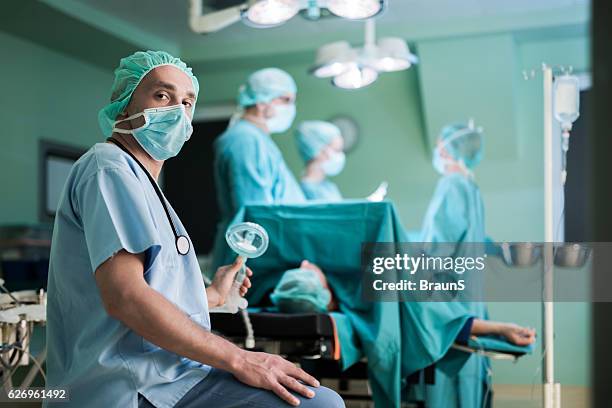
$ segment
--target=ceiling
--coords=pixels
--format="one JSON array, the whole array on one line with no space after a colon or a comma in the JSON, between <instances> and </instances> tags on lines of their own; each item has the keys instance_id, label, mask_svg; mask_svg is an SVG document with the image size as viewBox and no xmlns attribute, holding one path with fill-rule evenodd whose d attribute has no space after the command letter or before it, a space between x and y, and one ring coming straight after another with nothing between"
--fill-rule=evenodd
<instances>
[{"instance_id":1,"label":"ceiling","mask_svg":"<svg viewBox=\"0 0 612 408\"><path fill-rule=\"evenodd\" d=\"M333 18L312 22L297 17L280 27L269 29L256 29L238 23L221 31L205 36L191 32L188 25L188 0L41 0L45 3L88 24L142 47L162 48L179 53L186 58L203 61L311 50L325 42L341 39L360 41L363 31L363 23ZM389 6L386 12L376 20L379 34L401 36L410 41L424 40L442 36L469 35L478 32L500 30L515 31L551 26L585 24L588 18L589 0L388 0ZM241 0L204 0L205 10L212 10L235 4Z\"/></svg>"}]
</instances>

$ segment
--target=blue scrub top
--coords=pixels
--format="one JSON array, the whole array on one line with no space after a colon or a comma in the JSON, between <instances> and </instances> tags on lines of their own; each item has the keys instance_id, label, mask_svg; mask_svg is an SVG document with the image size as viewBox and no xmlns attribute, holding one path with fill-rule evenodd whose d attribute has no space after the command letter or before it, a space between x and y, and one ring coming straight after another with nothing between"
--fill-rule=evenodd
<instances>
[{"instance_id":1,"label":"blue scrub top","mask_svg":"<svg viewBox=\"0 0 612 408\"><path fill-rule=\"evenodd\" d=\"M302 180L300 184L303 191L305 195L308 200L321 200L333 202L337 202L343 200L341 193L336 184L329 180L326 179L319 182L314 182L306 181Z\"/></svg>"},{"instance_id":2,"label":"blue scrub top","mask_svg":"<svg viewBox=\"0 0 612 408\"><path fill-rule=\"evenodd\" d=\"M482 248L471 246L464 247L460 243L485 243L485 215L483 201L478 186L468 177L459 173L451 173L441 177L429 206L424 220L420 238L420 242L449 243L457 243L455 256L479 256ZM425 395L418 395L418 399L424 399L428 407L481 407L483 403L485 386L490 386L489 370L490 364L488 358L476 354L468 355L454 351L448 353L444 358L436 363L436 384L432 386L425 386ZM466 315L471 317L463 327L463 331L471 331L472 318L488 319L488 312L485 304L481 302L456 302L450 304L455 314L459 308L464 311ZM477 293L483 290L481 282L471 280L469 290ZM449 304L439 303L438 308L441 312ZM460 333L459 340L465 339L465 335Z\"/></svg>"},{"instance_id":3,"label":"blue scrub top","mask_svg":"<svg viewBox=\"0 0 612 408\"><path fill-rule=\"evenodd\" d=\"M221 215L216 234L212 265L212 272L224 261L221 255L225 241L225 232L230 222L242 206L249 204L287 204L304 203L306 199L296 179L287 166L280 151L270 136L253 124L245 120L241 120L228 128L214 143L215 160L214 165L214 173L217 197Z\"/></svg>"},{"instance_id":4,"label":"blue scrub top","mask_svg":"<svg viewBox=\"0 0 612 408\"><path fill-rule=\"evenodd\" d=\"M429 206L422 226L420 242L439 242L444 243L461 242L485 243L485 217L483 201L478 186L469 178L459 173L451 173L440 178Z\"/></svg>"},{"instance_id":5,"label":"blue scrub top","mask_svg":"<svg viewBox=\"0 0 612 408\"><path fill-rule=\"evenodd\" d=\"M82 156L73 166L61 196L53 233L48 284L47 325L48 358L47 363L47 386L69 388L71 402L44 405L63 407L137 407L137 394L142 394L157 408L169 408L208 374L210 367L166 351L149 342L106 313L94 277L95 270L114 254L123 249L131 253L145 253L145 279L150 286L159 292L206 330L211 330L205 287L193 248L184 256L177 254L174 235L159 199L144 172L131 157L114 145L100 142ZM188 235L175 212L168 203L169 211L180 234Z\"/></svg>"},{"instance_id":6,"label":"blue scrub top","mask_svg":"<svg viewBox=\"0 0 612 408\"><path fill-rule=\"evenodd\" d=\"M306 200L302 191L294 176L288 168L280 151L270 136L253 124L245 120L241 120L229 128L214 142L215 158L214 170L217 196L222 218L226 220L233 218L238 210L246 204L283 204L300 203Z\"/></svg>"}]
</instances>

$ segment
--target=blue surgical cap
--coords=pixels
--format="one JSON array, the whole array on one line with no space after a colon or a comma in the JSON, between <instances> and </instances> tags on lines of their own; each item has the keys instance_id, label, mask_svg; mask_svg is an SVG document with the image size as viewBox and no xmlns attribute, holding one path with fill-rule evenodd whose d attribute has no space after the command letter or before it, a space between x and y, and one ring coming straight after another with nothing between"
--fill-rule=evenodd
<instances>
[{"instance_id":1,"label":"blue surgical cap","mask_svg":"<svg viewBox=\"0 0 612 408\"><path fill-rule=\"evenodd\" d=\"M443 146L446 150L455 160L463 162L468 169L472 169L478 165L482 158L483 154L483 144L482 129L474 128L473 124L466 125L462 124L449 125L443 128L440 134L440 140Z\"/></svg>"},{"instance_id":2,"label":"blue surgical cap","mask_svg":"<svg viewBox=\"0 0 612 408\"><path fill-rule=\"evenodd\" d=\"M321 152L324 147L331 143L334 138L341 137L341 131L337 126L331 123L323 121L303 121L298 127L295 132L295 136L298 150L301 156L306 163L312 160Z\"/></svg>"},{"instance_id":3,"label":"blue surgical cap","mask_svg":"<svg viewBox=\"0 0 612 408\"><path fill-rule=\"evenodd\" d=\"M132 95L134 91L144 77L152 70L157 67L165 65L171 65L177 67L191 78L196 96L196 99L199 91L199 84L197 79L193 74L191 69L181 60L163 51L139 51L129 56L121 59L119 65L114 73L115 77L111 90L111 103L101 109L98 115L98 121L104 135L108 136L112 133L113 123L115 122L117 115L123 112L129 103ZM195 109L195 101L192 108Z\"/></svg>"},{"instance_id":4,"label":"blue surgical cap","mask_svg":"<svg viewBox=\"0 0 612 408\"><path fill-rule=\"evenodd\" d=\"M270 297L273 304L277 306L281 312L290 313L302 313L323 312L327 311L327 306L331 299L331 294L329 290L323 286L322 282L318 275L314 270L302 268L298 268L285 271Z\"/></svg>"},{"instance_id":5,"label":"blue surgical cap","mask_svg":"<svg viewBox=\"0 0 612 408\"><path fill-rule=\"evenodd\" d=\"M293 78L286 72L277 68L266 68L254 72L248 78L245 84L240 87L238 97L238 104L242 107L246 107L254 105L258 103L267 103L274 99L287 94L296 94L297 90L296 84Z\"/></svg>"}]
</instances>

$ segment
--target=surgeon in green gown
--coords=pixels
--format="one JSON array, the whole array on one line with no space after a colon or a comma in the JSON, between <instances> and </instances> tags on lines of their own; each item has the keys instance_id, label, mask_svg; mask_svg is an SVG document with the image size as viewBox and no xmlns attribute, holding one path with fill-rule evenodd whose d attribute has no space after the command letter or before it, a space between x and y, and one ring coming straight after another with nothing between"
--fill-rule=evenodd
<instances>
[{"instance_id":1,"label":"surgeon in green gown","mask_svg":"<svg viewBox=\"0 0 612 408\"><path fill-rule=\"evenodd\" d=\"M281 152L271 137L271 134L286 132L291 126L296 114L295 102L297 87L293 78L286 72L277 68L265 68L252 73L240 88L237 100L240 110L235 116L226 130L214 143L214 175L218 203L221 215L216 237L213 264L218 260L219 246L225 246L224 235L228 224L242 206L249 204L292 204L305 202L306 200L300 186L286 164Z\"/></svg>"},{"instance_id":2,"label":"surgeon in green gown","mask_svg":"<svg viewBox=\"0 0 612 408\"><path fill-rule=\"evenodd\" d=\"M485 231L485 221L483 201L478 187L475 182L473 170L482 159L483 149L482 129L477 129L471 120L468 125L462 124L450 125L443 128L433 153L433 167L441 175L426 214L421 231L420 242L433 243L456 243L455 251L452 255L456 257L469 255L469 251L479 250L469 245L460 245L464 243L482 243L486 242ZM419 391L420 397L424 399L428 407L478 407L487 406L491 397L491 371L488 359L480 355L449 350L442 360L436 363L436 377L435 384L422 387ZM535 341L535 331L512 324L489 321L486 306L481 302L452 302L447 304L412 304L413 308L424 307L423 312L438 312L444 315L464 314L466 318L461 329L457 335L457 341L466 343L471 335L497 335L514 345L529 346Z\"/></svg>"}]
</instances>

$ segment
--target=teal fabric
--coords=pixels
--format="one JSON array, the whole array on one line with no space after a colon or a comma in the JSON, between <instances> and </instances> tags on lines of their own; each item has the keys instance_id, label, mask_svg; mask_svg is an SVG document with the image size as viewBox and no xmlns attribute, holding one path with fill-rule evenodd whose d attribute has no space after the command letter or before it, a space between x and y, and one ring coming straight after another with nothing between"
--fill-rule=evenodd
<instances>
[{"instance_id":1,"label":"teal fabric","mask_svg":"<svg viewBox=\"0 0 612 408\"><path fill-rule=\"evenodd\" d=\"M484 206L478 187L470 178L458 173L450 173L440 178L423 222L420 241L435 243L454 243L452 256L477 256L481 255L467 252L478 250L473 246L464 246L463 243L483 243L482 250L486 243ZM490 370L489 359L479 355L472 355L452 350L446 357L436 364L436 384L432 386L422 385L417 394L426 401L427 406L432 408L443 407L481 407L486 396L486 390L490 388L490 379L487 374ZM446 304L441 303L436 307L426 310L418 311L427 304L419 303L410 307L411 313L429 313L429 317L437 321L447 322L446 317L458 313L462 316L471 316L481 319L488 319L486 306L479 302L454 302ZM470 289L475 292L481 290L472 279ZM429 349L429 344L412 346L412 347ZM438 327L440 334L451 328ZM431 314L431 310L441 314L439 318ZM408 325L419 320L416 315ZM427 327L435 327L435 322ZM410 330L419 330L418 326ZM439 332L435 330L432 335Z\"/></svg>"},{"instance_id":2,"label":"teal fabric","mask_svg":"<svg viewBox=\"0 0 612 408\"><path fill-rule=\"evenodd\" d=\"M421 230L420 242L460 243L464 242L481 243L486 241L485 232L485 217L483 201L478 187L471 179L459 173L451 173L440 178L426 213Z\"/></svg>"},{"instance_id":3,"label":"teal fabric","mask_svg":"<svg viewBox=\"0 0 612 408\"><path fill-rule=\"evenodd\" d=\"M220 220L217 229L213 258L213 263L218 265L220 251L225 251L227 245L224 238L229 222L241 207L248 204L260 203L265 204L287 204L305 202L305 197L296 179L287 166L280 151L270 136L253 124L244 120L240 120L224 132L214 143L214 174L218 203L220 210Z\"/></svg>"},{"instance_id":4,"label":"teal fabric","mask_svg":"<svg viewBox=\"0 0 612 408\"><path fill-rule=\"evenodd\" d=\"M280 311L286 313L307 313L326 312L329 303L331 299L331 295L328 289L324 287L319 275L313 269L297 268L286 271L282 276L270 297L273 304L277 306Z\"/></svg>"},{"instance_id":5,"label":"teal fabric","mask_svg":"<svg viewBox=\"0 0 612 408\"><path fill-rule=\"evenodd\" d=\"M113 125L118 114L124 111L128 104L135 89L145 76L152 70L157 67L165 65L171 65L181 70L191 79L197 99L199 88L199 84L197 79L190 68L181 60L163 51L139 51L129 56L121 59L119 65L114 72L114 81L112 85L110 103L100 110L98 115L98 119L102 132L106 136L111 136ZM192 107L192 111L195 112L195 101Z\"/></svg>"},{"instance_id":6,"label":"teal fabric","mask_svg":"<svg viewBox=\"0 0 612 408\"><path fill-rule=\"evenodd\" d=\"M389 302L366 302L361 298L362 284L360 268L362 242L404 242L406 237L395 208L391 202L374 203L363 200L347 200L340 203L315 203L292 205L247 205L239 211L233 222L251 221L259 224L267 230L271 241L267 252L259 258L249 260L248 264L254 272L248 297L250 305L258 305L272 291L285 270L298 266L304 258L316 263L324 272L339 304L339 311L346 319L336 321L341 345L342 366L345 370L365 356L368 360L369 378L376 407L398 407L407 390L403 389L403 378L436 362L453 376L466 362L466 353L450 358L448 364L442 362L468 318L478 313L467 305L443 303ZM227 249L220 260L228 263L234 255Z\"/></svg>"},{"instance_id":7,"label":"teal fabric","mask_svg":"<svg viewBox=\"0 0 612 408\"><path fill-rule=\"evenodd\" d=\"M333 202L337 202L342 200L342 195L340 191L335 183L329 180L325 179L325 180L318 182L301 181L300 185L305 195L308 200L317 200Z\"/></svg>"},{"instance_id":8,"label":"teal fabric","mask_svg":"<svg viewBox=\"0 0 612 408\"><path fill-rule=\"evenodd\" d=\"M510 343L503 337L491 335L492 336L484 336L472 337L467 341L467 346L475 349L487 351L493 351L520 354L530 354L534 351L536 342L526 346L520 346Z\"/></svg>"},{"instance_id":9,"label":"teal fabric","mask_svg":"<svg viewBox=\"0 0 612 408\"><path fill-rule=\"evenodd\" d=\"M168 351L151 343L106 312L94 275L97 268L114 254L123 249L131 253L145 253L144 278L149 286L175 305L205 330L211 330L206 293L197 259L193 249L183 257L177 253L173 230L166 218L166 213L146 174L131 157L113 144L98 143L82 156L72 167L59 202L54 228L49 266L47 308L47 387L70 389L70 402L45 402L44 407L136 407L138 392L159 408L172 408L191 387L206 377L211 368ZM169 204L168 211L179 234L187 236L186 230Z\"/></svg>"},{"instance_id":10,"label":"teal fabric","mask_svg":"<svg viewBox=\"0 0 612 408\"><path fill-rule=\"evenodd\" d=\"M231 219L242 206L255 203L270 204L297 203L306 201L303 193L294 176L288 168L280 151L270 136L253 124L245 120L241 120L229 128L214 142L214 174L221 216L225 220Z\"/></svg>"}]
</instances>

